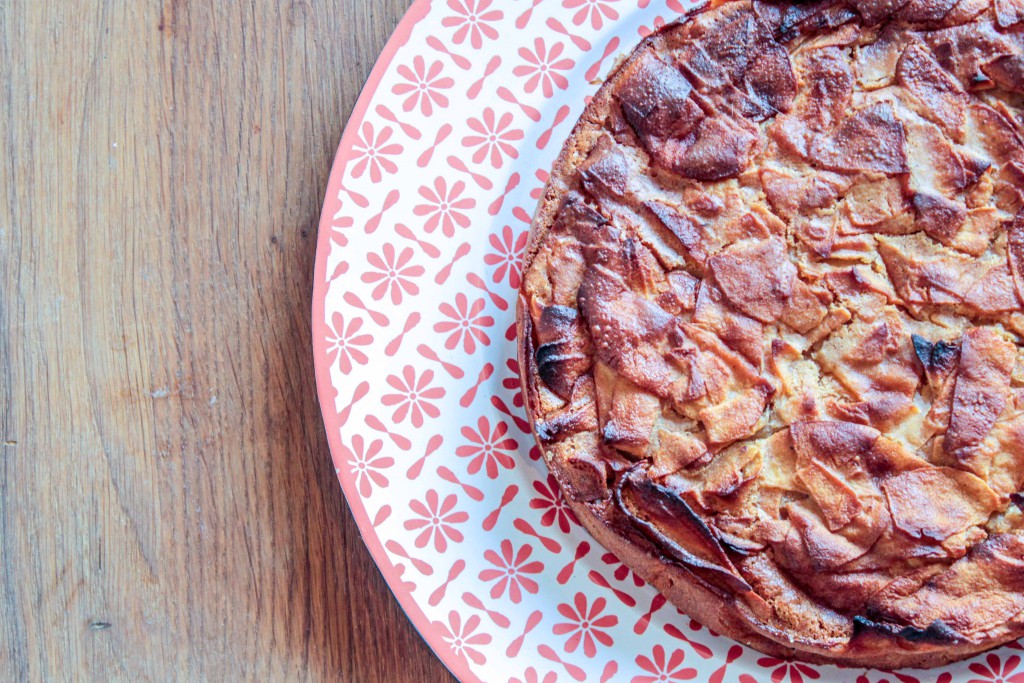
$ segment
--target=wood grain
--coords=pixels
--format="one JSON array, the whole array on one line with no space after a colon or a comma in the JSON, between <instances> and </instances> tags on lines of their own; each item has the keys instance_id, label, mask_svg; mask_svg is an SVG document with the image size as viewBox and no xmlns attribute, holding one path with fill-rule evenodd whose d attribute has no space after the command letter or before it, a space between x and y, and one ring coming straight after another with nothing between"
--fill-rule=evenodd
<instances>
[{"instance_id":1,"label":"wood grain","mask_svg":"<svg viewBox=\"0 0 1024 683\"><path fill-rule=\"evenodd\" d=\"M430 681L453 680L416 634L379 576L348 514L331 465L314 389L309 317L316 225L333 153L360 86L409 0L190 2L186 0L13 0L0 7L0 429L0 680L259 680Z\"/></svg>"}]
</instances>

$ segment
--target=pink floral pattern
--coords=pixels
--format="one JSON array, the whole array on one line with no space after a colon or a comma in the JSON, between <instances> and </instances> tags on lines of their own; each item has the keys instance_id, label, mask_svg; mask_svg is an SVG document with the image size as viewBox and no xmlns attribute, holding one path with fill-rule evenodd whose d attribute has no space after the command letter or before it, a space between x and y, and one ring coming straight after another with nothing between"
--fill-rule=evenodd
<instances>
[{"instance_id":1,"label":"pink floral pattern","mask_svg":"<svg viewBox=\"0 0 1024 683\"><path fill-rule=\"evenodd\" d=\"M401 106L404 112L412 112L418 105L422 116L432 116L435 107L446 108L449 104L449 99L442 91L452 88L454 81L451 77L442 77L443 65L441 61L433 61L428 67L422 55L417 55L413 58L412 66L399 66L397 70L405 82L396 84L392 89L395 94L405 96Z\"/></svg>"},{"instance_id":2,"label":"pink floral pattern","mask_svg":"<svg viewBox=\"0 0 1024 683\"><path fill-rule=\"evenodd\" d=\"M353 362L362 365L369 361L364 349L358 348L368 346L372 341L372 335L360 333L363 325L363 319L359 317L351 317L347 325L344 316L340 311L332 314L331 327L327 337L328 358L332 364L337 360L338 366L343 374L350 374L353 368Z\"/></svg>"},{"instance_id":3,"label":"pink floral pattern","mask_svg":"<svg viewBox=\"0 0 1024 683\"><path fill-rule=\"evenodd\" d=\"M383 441L378 439L366 445L362 436L357 434L352 437L352 449L346 449L349 467L355 478L360 495L368 497L372 494L374 486L381 488L386 487L389 483L387 478L382 471L387 469L394 465L394 458L381 454L383 447Z\"/></svg>"},{"instance_id":4,"label":"pink floral pattern","mask_svg":"<svg viewBox=\"0 0 1024 683\"><path fill-rule=\"evenodd\" d=\"M472 615L463 623L461 615L453 609L449 614L447 624L436 624L445 633L442 637L449 645L456 656L463 656L478 664L482 664L486 659L477 647L491 643L492 636L484 632L478 632L481 622L480 616Z\"/></svg>"},{"instance_id":5,"label":"pink floral pattern","mask_svg":"<svg viewBox=\"0 0 1024 683\"><path fill-rule=\"evenodd\" d=\"M969 668L978 678L971 679L968 683L1024 683L1024 670L1020 670L1021 657L1017 655L1012 655L1003 660L994 652L985 656L985 663L977 662L970 664Z\"/></svg>"},{"instance_id":6,"label":"pink floral pattern","mask_svg":"<svg viewBox=\"0 0 1024 683\"><path fill-rule=\"evenodd\" d=\"M578 591L572 604L563 603L558 606L558 613L567 620L554 625L553 632L557 635L570 635L565 644L565 652L574 652L582 643L586 657L595 657L598 643L607 647L614 642L605 630L618 624L618 617L611 614L602 615L608 602L601 596L588 605L588 600L584 593Z\"/></svg>"},{"instance_id":7,"label":"pink floral pattern","mask_svg":"<svg viewBox=\"0 0 1024 683\"><path fill-rule=\"evenodd\" d=\"M430 489L423 501L413 500L409 506L415 516L404 523L406 529L412 531L420 530L415 539L415 546L421 548L427 546L433 538L434 549L439 553L445 552L448 546L448 539L460 544L465 538L455 525L464 523L470 518L467 512L455 510L458 497L454 494L449 495L441 502L437 491Z\"/></svg>"},{"instance_id":8,"label":"pink floral pattern","mask_svg":"<svg viewBox=\"0 0 1024 683\"><path fill-rule=\"evenodd\" d=\"M454 306L447 303L441 305L440 312L449 319L437 323L434 327L435 331L448 335L444 345L449 350L457 348L461 340L464 353L471 354L476 350L478 341L485 346L490 344L490 339L484 330L494 325L493 317L482 314L486 307L485 300L481 297L471 303L465 293L459 292L456 296Z\"/></svg>"},{"instance_id":9,"label":"pink floral pattern","mask_svg":"<svg viewBox=\"0 0 1024 683\"><path fill-rule=\"evenodd\" d=\"M517 408L522 408L524 404L521 388L521 380L519 376L519 368L518 359L514 358L510 358L506 360L506 366L511 375L506 377L502 381L502 387L513 394L513 405Z\"/></svg>"},{"instance_id":10,"label":"pink floral pattern","mask_svg":"<svg viewBox=\"0 0 1024 683\"><path fill-rule=\"evenodd\" d=\"M380 254L370 253L366 258L372 269L362 275L362 282L376 285L371 293L374 300L380 300L390 291L391 302L397 305L402 303L404 294L416 295L420 292L415 280L426 272L422 266L411 264L414 253L412 247L405 247L399 254L391 243L386 243Z\"/></svg>"},{"instance_id":11,"label":"pink floral pattern","mask_svg":"<svg viewBox=\"0 0 1024 683\"><path fill-rule=\"evenodd\" d=\"M462 145L476 149L471 159L474 163L479 164L489 159L491 166L495 169L501 168L504 157L519 158L515 143L525 138L522 130L512 128L514 117L511 112L505 112L499 118L492 107L486 107L481 118L470 118L466 124L473 133L462 138Z\"/></svg>"},{"instance_id":12,"label":"pink floral pattern","mask_svg":"<svg viewBox=\"0 0 1024 683\"><path fill-rule=\"evenodd\" d=\"M462 435L469 443L455 449L458 456L471 458L468 467L469 474L475 474L483 468L490 479L496 479L499 475L499 468L512 469L516 465L510 453L519 446L516 440L508 436L508 424L499 420L492 431L488 418L482 416L478 419L476 430L466 426L462 427Z\"/></svg>"},{"instance_id":13,"label":"pink floral pattern","mask_svg":"<svg viewBox=\"0 0 1024 683\"><path fill-rule=\"evenodd\" d=\"M493 276L493 282L500 283L507 279L509 287L514 290L518 290L522 281L522 272L521 263L529 236L529 230L523 230L516 233L510 226L505 225L500 232L489 235L488 240L493 250L484 255L484 263L491 266L497 266Z\"/></svg>"},{"instance_id":14,"label":"pink floral pattern","mask_svg":"<svg viewBox=\"0 0 1024 683\"><path fill-rule=\"evenodd\" d=\"M447 5L455 13L442 19L442 25L446 27L456 27L452 40L457 44L461 44L468 39L473 48L479 50L482 46L484 37L493 40L497 39L498 33L492 24L498 21L504 16L502 11L497 9L491 9L492 0L448 0Z\"/></svg>"},{"instance_id":15,"label":"pink floral pattern","mask_svg":"<svg viewBox=\"0 0 1024 683\"><path fill-rule=\"evenodd\" d=\"M522 591L537 593L539 589L537 581L527 575L543 572L544 564L538 561L528 561L533 552L533 548L527 544L514 553L511 541L505 538L500 544L501 554L489 549L484 555L486 561L495 566L497 569L485 569L478 575L482 581L494 583L489 595L494 599L502 598L507 588L510 601L517 604L522 601Z\"/></svg>"},{"instance_id":16,"label":"pink floral pattern","mask_svg":"<svg viewBox=\"0 0 1024 683\"><path fill-rule=\"evenodd\" d=\"M445 237L454 237L456 224L463 229L469 227L471 221L465 211L473 208L477 204L474 199L462 196L466 189L466 184L462 181L457 181L449 188L447 180L443 177L437 177L432 187L424 186L419 189L419 194L427 202L415 205L413 212L417 216L428 216L424 228L427 233L432 233L440 226Z\"/></svg>"},{"instance_id":17,"label":"pink floral pattern","mask_svg":"<svg viewBox=\"0 0 1024 683\"><path fill-rule=\"evenodd\" d=\"M681 681L694 679L698 676L695 668L682 666L686 655L682 650L675 649L669 657L661 644L654 646L651 656L641 655L636 656L636 664L646 673L632 677L632 683L657 683L661 681Z\"/></svg>"},{"instance_id":18,"label":"pink floral pattern","mask_svg":"<svg viewBox=\"0 0 1024 683\"><path fill-rule=\"evenodd\" d=\"M614 568L613 575L615 579L621 582L626 580L631 577L632 583L637 587L643 586L645 582L633 572L612 553L606 551L601 558L602 562L610 567Z\"/></svg>"},{"instance_id":19,"label":"pink floral pattern","mask_svg":"<svg viewBox=\"0 0 1024 683\"><path fill-rule=\"evenodd\" d=\"M370 178L374 183L382 181L384 171L393 175L398 169L397 165L392 158L403 151L402 145L395 143L389 143L393 133L391 127L384 127L380 129L379 133L375 133L373 125L369 122L364 122L361 131L361 136L353 147L353 152L358 155L352 170L352 178L360 178L368 168Z\"/></svg>"},{"instance_id":20,"label":"pink floral pattern","mask_svg":"<svg viewBox=\"0 0 1024 683\"><path fill-rule=\"evenodd\" d=\"M541 524L546 527L553 526L557 521L557 526L563 534L568 533L573 525L578 525L579 523L574 513L565 501L554 477L549 474L545 482L533 481L533 487L539 496L532 499L529 504L530 508L544 510L541 520Z\"/></svg>"},{"instance_id":21,"label":"pink floral pattern","mask_svg":"<svg viewBox=\"0 0 1024 683\"><path fill-rule=\"evenodd\" d=\"M619 17L618 13L613 7L613 3L618 0L563 0L563 7L576 10L572 19L573 23L577 25L585 24L589 15L591 27L595 30L599 30L603 27L605 20L616 21Z\"/></svg>"},{"instance_id":22,"label":"pink floral pattern","mask_svg":"<svg viewBox=\"0 0 1024 683\"><path fill-rule=\"evenodd\" d=\"M527 93L532 93L540 86L545 98L552 98L556 87L562 91L567 88L569 84L567 77L560 71L566 71L574 67L574 60L562 56L566 46L561 42L556 42L549 48L541 38L534 40L533 51L525 47L520 48L518 52L524 63L514 69L513 73L517 76L526 77L525 89Z\"/></svg>"},{"instance_id":23,"label":"pink floral pattern","mask_svg":"<svg viewBox=\"0 0 1024 683\"><path fill-rule=\"evenodd\" d=\"M786 661L771 657L760 657L757 662L759 666L768 669L772 669L770 679L772 683L782 683L786 681L790 683L804 683L805 679L815 680L820 678L820 674L811 666L802 663Z\"/></svg>"},{"instance_id":24,"label":"pink floral pattern","mask_svg":"<svg viewBox=\"0 0 1024 683\"><path fill-rule=\"evenodd\" d=\"M641 38L645 38L661 28L667 23L664 17L658 16L654 20L651 26L641 26L638 33Z\"/></svg>"},{"instance_id":25,"label":"pink floral pattern","mask_svg":"<svg viewBox=\"0 0 1024 683\"><path fill-rule=\"evenodd\" d=\"M396 422L402 422L409 416L414 427L422 427L424 423L424 414L435 419L441 414L434 401L445 397L445 389L431 385L434 375L433 370L425 370L417 380L415 368L407 364L400 375L389 375L386 383L398 393L383 394L381 401L384 406L397 406L392 418Z\"/></svg>"},{"instance_id":26,"label":"pink floral pattern","mask_svg":"<svg viewBox=\"0 0 1024 683\"><path fill-rule=\"evenodd\" d=\"M529 666L524 673L522 679L515 677L510 678L508 683L556 683L557 679L557 673L553 671L547 672L542 679L535 668Z\"/></svg>"}]
</instances>

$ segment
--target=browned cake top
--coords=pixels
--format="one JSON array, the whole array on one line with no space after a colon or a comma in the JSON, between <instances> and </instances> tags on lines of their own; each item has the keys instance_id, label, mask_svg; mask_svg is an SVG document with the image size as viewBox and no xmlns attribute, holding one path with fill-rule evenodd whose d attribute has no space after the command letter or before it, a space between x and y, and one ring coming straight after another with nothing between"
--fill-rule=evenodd
<instances>
[{"instance_id":1,"label":"browned cake top","mask_svg":"<svg viewBox=\"0 0 1024 683\"><path fill-rule=\"evenodd\" d=\"M919 643L989 643L1024 633L1024 522L1020 508L1024 468L1024 0L852 0L845 2L730 2L660 31L622 65L588 109L561 159L541 207L523 293L522 337L531 415L544 452L570 498L588 506L620 536L686 570L710 591L734 597L753 621L800 643L847 643L861 633L885 633Z\"/></svg>"}]
</instances>

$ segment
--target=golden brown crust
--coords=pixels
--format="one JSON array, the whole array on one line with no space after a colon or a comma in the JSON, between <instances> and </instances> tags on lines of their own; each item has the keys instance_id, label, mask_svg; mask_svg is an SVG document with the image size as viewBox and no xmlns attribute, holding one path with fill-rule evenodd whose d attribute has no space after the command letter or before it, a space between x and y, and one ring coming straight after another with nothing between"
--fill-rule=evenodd
<instances>
[{"instance_id":1,"label":"golden brown crust","mask_svg":"<svg viewBox=\"0 0 1024 683\"><path fill-rule=\"evenodd\" d=\"M734 0L701 10L647 38L617 67L590 103L560 154L535 217L517 312L526 403L541 450L573 509L596 538L686 611L716 629L771 654L858 666L932 666L962 658L1024 635L1024 517L1019 506L1024 479L1024 14L1018 0Z\"/></svg>"}]
</instances>

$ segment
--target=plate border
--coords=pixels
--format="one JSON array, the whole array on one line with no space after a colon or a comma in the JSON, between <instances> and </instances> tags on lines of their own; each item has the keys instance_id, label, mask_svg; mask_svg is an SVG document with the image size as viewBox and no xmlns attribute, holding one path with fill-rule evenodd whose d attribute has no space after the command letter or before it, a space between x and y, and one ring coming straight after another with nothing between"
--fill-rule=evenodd
<instances>
[{"instance_id":1,"label":"plate border","mask_svg":"<svg viewBox=\"0 0 1024 683\"><path fill-rule=\"evenodd\" d=\"M461 683L483 683L470 669L465 659L454 655L412 596L396 589L402 585L401 576L382 545L355 487L354 478L343 476L341 457L341 423L333 402L334 387L330 375L330 363L327 358L327 339L329 328L325 316L325 309L328 284L326 271L332 218L338 207L342 182L353 144L358 140L358 130L382 79L400 48L405 46L415 26L428 15L433 0L414 0L402 17L383 48L362 88L345 126L332 164L319 221L312 298L312 342L317 392L332 461L351 513L356 522L362 540L396 600L433 653Z\"/></svg>"}]
</instances>

